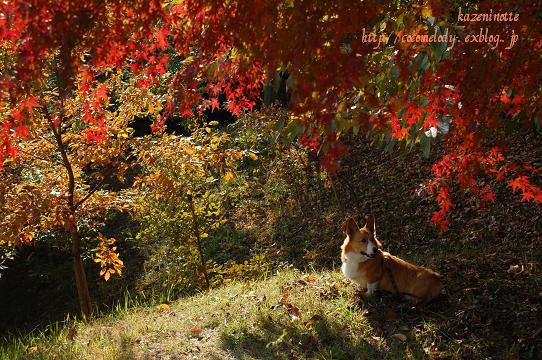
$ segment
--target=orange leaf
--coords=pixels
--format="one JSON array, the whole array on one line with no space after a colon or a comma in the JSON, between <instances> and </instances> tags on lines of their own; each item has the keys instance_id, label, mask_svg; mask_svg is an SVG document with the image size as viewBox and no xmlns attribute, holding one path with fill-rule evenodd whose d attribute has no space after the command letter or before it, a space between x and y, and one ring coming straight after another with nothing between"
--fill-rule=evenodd
<instances>
[{"instance_id":1,"label":"orange leaf","mask_svg":"<svg viewBox=\"0 0 542 360\"><path fill-rule=\"evenodd\" d=\"M68 340L73 341L77 335L77 330L75 328L71 328L68 333L66 337Z\"/></svg>"},{"instance_id":2,"label":"orange leaf","mask_svg":"<svg viewBox=\"0 0 542 360\"><path fill-rule=\"evenodd\" d=\"M190 328L192 329L190 330L193 335L198 335L202 333L203 331L203 329L199 327L192 327L194 328Z\"/></svg>"},{"instance_id":3,"label":"orange leaf","mask_svg":"<svg viewBox=\"0 0 542 360\"><path fill-rule=\"evenodd\" d=\"M295 305L291 304L286 304L286 306L288 310L288 314L292 320L297 320L301 318L301 314L300 311Z\"/></svg>"},{"instance_id":4,"label":"orange leaf","mask_svg":"<svg viewBox=\"0 0 542 360\"><path fill-rule=\"evenodd\" d=\"M235 174L230 170L228 170L224 176L224 178L227 182L228 181L232 180L235 176Z\"/></svg>"}]
</instances>

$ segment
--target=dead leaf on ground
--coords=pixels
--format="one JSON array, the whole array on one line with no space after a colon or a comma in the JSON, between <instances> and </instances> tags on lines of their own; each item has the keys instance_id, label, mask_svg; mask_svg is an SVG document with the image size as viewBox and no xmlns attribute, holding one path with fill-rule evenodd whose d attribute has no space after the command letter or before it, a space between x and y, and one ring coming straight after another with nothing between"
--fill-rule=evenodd
<instances>
[{"instance_id":1,"label":"dead leaf on ground","mask_svg":"<svg viewBox=\"0 0 542 360\"><path fill-rule=\"evenodd\" d=\"M311 275L307 275L305 278L305 281L309 282L313 282L317 280L316 279L315 277Z\"/></svg>"},{"instance_id":2,"label":"dead leaf on ground","mask_svg":"<svg viewBox=\"0 0 542 360\"><path fill-rule=\"evenodd\" d=\"M68 340L73 341L74 339L77 335L77 330L75 328L71 328L68 333L66 337Z\"/></svg>"},{"instance_id":3,"label":"dead leaf on ground","mask_svg":"<svg viewBox=\"0 0 542 360\"><path fill-rule=\"evenodd\" d=\"M313 326L313 323L310 321L305 321L307 322L303 322L303 323L306 329L307 328L308 330L312 330Z\"/></svg>"},{"instance_id":4,"label":"dead leaf on ground","mask_svg":"<svg viewBox=\"0 0 542 360\"><path fill-rule=\"evenodd\" d=\"M302 343L301 347L302 351L306 354L312 353L317 347L318 345L318 340L315 336L311 335Z\"/></svg>"},{"instance_id":5,"label":"dead leaf on ground","mask_svg":"<svg viewBox=\"0 0 542 360\"><path fill-rule=\"evenodd\" d=\"M161 304L158 306L158 310L161 312L165 312L169 311L170 308L168 304Z\"/></svg>"},{"instance_id":6,"label":"dead leaf on ground","mask_svg":"<svg viewBox=\"0 0 542 360\"><path fill-rule=\"evenodd\" d=\"M524 272L525 269L523 265L510 265L509 270L508 268L507 272L512 274L514 275L518 275Z\"/></svg>"},{"instance_id":7,"label":"dead leaf on ground","mask_svg":"<svg viewBox=\"0 0 542 360\"><path fill-rule=\"evenodd\" d=\"M287 303L289 298L289 295L288 294L284 294L284 296L283 294L279 302L282 303Z\"/></svg>"},{"instance_id":8,"label":"dead leaf on ground","mask_svg":"<svg viewBox=\"0 0 542 360\"><path fill-rule=\"evenodd\" d=\"M292 320L299 320L301 317L300 311L295 305L291 304L285 304L287 309L288 314Z\"/></svg>"},{"instance_id":9,"label":"dead leaf on ground","mask_svg":"<svg viewBox=\"0 0 542 360\"><path fill-rule=\"evenodd\" d=\"M203 329L199 327L194 327L190 329L191 333L194 335L200 335L203 331Z\"/></svg>"},{"instance_id":10,"label":"dead leaf on ground","mask_svg":"<svg viewBox=\"0 0 542 360\"><path fill-rule=\"evenodd\" d=\"M393 338L402 342L405 342L407 340L407 336L401 333L395 333L397 334L393 334L392 337Z\"/></svg>"}]
</instances>

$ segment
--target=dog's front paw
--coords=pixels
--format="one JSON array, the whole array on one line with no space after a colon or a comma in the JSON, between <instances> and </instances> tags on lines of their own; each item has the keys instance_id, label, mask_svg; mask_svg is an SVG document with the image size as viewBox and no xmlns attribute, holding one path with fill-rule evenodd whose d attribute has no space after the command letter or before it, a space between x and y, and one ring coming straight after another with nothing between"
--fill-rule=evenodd
<instances>
[{"instance_id":1,"label":"dog's front paw","mask_svg":"<svg viewBox=\"0 0 542 360\"><path fill-rule=\"evenodd\" d=\"M365 289L357 288L354 293L354 297L357 303L364 303L367 297L367 289Z\"/></svg>"},{"instance_id":2,"label":"dog's front paw","mask_svg":"<svg viewBox=\"0 0 542 360\"><path fill-rule=\"evenodd\" d=\"M378 288L378 282L376 282L368 284L367 292L367 296L370 296L375 293L375 292Z\"/></svg>"},{"instance_id":3,"label":"dog's front paw","mask_svg":"<svg viewBox=\"0 0 542 360\"><path fill-rule=\"evenodd\" d=\"M369 308L378 307L379 303L380 305L380 301L379 297L375 296L366 296L364 303L364 306L369 309Z\"/></svg>"}]
</instances>

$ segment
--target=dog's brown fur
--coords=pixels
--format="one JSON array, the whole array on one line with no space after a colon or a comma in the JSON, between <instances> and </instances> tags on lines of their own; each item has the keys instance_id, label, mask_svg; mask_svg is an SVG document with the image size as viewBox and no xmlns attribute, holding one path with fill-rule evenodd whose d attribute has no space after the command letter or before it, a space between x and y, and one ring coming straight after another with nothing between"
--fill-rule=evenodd
<instances>
[{"instance_id":1,"label":"dog's brown fur","mask_svg":"<svg viewBox=\"0 0 542 360\"><path fill-rule=\"evenodd\" d=\"M342 270L345 275L363 288L367 288L369 296L375 289L381 289L396 294L404 296L416 304L425 304L440 295L443 287L439 274L430 269L415 265L383 251L381 243L376 238L374 217L369 216L364 228L358 228L353 219L349 219L344 227L347 237L341 247Z\"/></svg>"}]
</instances>

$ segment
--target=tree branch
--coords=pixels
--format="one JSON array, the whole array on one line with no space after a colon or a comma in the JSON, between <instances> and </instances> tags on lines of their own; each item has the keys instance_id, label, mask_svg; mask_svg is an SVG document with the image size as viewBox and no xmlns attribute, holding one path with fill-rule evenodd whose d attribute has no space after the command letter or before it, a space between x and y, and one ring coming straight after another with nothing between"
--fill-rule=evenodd
<instances>
[{"instance_id":1,"label":"tree branch","mask_svg":"<svg viewBox=\"0 0 542 360\"><path fill-rule=\"evenodd\" d=\"M64 167L65 167L68 174L68 178L69 182L68 187L68 206L72 212L75 212L74 203L75 182L75 178L72 166L67 154L62 138L62 134L60 126L60 122L57 130L55 127L55 125L51 118L46 106L44 106L44 111L48 122L50 126L56 141L58 149L61 155L63 162ZM63 116L64 103L64 99L65 98L61 97L61 107L59 119L62 120Z\"/></svg>"},{"instance_id":2,"label":"tree branch","mask_svg":"<svg viewBox=\"0 0 542 360\"><path fill-rule=\"evenodd\" d=\"M22 149L19 149L20 152L29 156L37 160L46 161L44 162L49 162L51 161L60 165L64 165L63 164L61 161L54 159L49 159L42 157L36 155Z\"/></svg>"},{"instance_id":3,"label":"tree branch","mask_svg":"<svg viewBox=\"0 0 542 360\"><path fill-rule=\"evenodd\" d=\"M80 206L87 200L98 190L102 187L106 180L111 174L107 174L95 185L91 188L85 196L74 205L74 209L76 209Z\"/></svg>"}]
</instances>

